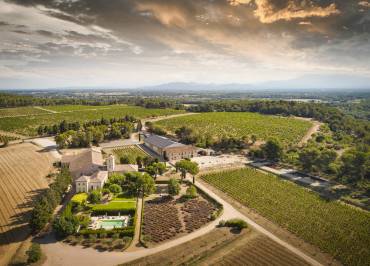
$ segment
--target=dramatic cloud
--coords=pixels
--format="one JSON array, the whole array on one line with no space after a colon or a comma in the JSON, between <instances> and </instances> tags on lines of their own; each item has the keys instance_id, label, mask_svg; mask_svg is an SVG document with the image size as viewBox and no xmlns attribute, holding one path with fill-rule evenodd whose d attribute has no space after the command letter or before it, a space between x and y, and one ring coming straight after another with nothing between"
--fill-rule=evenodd
<instances>
[{"instance_id":1,"label":"dramatic cloud","mask_svg":"<svg viewBox=\"0 0 370 266\"><path fill-rule=\"evenodd\" d=\"M174 81L185 81L225 83L236 82L250 83L270 80L295 78L307 74L355 74L368 76L370 71L370 14L369 1L359 0L163 0L127 0L123 1L89 0L0 0L0 87L77 86L135 86Z\"/></svg>"}]
</instances>

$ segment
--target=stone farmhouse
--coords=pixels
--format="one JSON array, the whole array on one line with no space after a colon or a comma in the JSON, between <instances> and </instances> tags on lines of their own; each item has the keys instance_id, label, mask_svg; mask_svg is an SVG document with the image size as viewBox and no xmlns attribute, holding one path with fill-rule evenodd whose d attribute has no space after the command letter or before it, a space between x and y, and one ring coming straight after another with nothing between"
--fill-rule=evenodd
<instances>
[{"instance_id":1,"label":"stone farmhouse","mask_svg":"<svg viewBox=\"0 0 370 266\"><path fill-rule=\"evenodd\" d=\"M173 161L187 158L191 158L197 156L197 151L195 147L189 145L185 145L181 143L173 141L165 137L152 134L144 135L144 145L157 154L161 156L166 160Z\"/></svg>"},{"instance_id":2,"label":"stone farmhouse","mask_svg":"<svg viewBox=\"0 0 370 266\"><path fill-rule=\"evenodd\" d=\"M107 165L104 164L104 162L101 150L98 148L92 148L75 155L67 155L63 156L61 162L61 166L68 167L74 179L75 189L77 193L84 192L88 193L92 190L101 189L107 181L109 172L115 172L124 173L138 171L137 165L116 165L113 156L109 156L107 160Z\"/></svg>"}]
</instances>

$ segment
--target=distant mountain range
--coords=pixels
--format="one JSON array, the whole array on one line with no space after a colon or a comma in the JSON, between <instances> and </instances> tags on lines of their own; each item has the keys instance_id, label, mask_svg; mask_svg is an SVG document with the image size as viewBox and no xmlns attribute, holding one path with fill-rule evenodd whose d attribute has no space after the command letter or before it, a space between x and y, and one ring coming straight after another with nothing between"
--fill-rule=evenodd
<instances>
[{"instance_id":1,"label":"distant mountain range","mask_svg":"<svg viewBox=\"0 0 370 266\"><path fill-rule=\"evenodd\" d=\"M311 75L307 75L295 79L270 81L261 83L247 84L236 83L224 84L202 83L198 83L176 82L157 85L153 86L140 87L136 89L148 91L182 91L180 90L189 91L226 91L224 90L233 91L252 91L264 89L265 90L273 89L286 90L329 89L370 89L370 77L356 76L333 75L329 76Z\"/></svg>"}]
</instances>

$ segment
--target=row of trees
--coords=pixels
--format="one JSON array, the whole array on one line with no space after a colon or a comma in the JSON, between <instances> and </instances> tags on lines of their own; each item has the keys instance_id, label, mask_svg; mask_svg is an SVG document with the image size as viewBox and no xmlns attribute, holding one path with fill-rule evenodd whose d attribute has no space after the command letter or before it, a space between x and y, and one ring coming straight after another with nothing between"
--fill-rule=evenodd
<instances>
[{"instance_id":1,"label":"row of trees","mask_svg":"<svg viewBox=\"0 0 370 266\"><path fill-rule=\"evenodd\" d=\"M85 130L91 127L104 126L110 127L112 125L118 123L124 123L129 122L133 124L139 121L135 117L127 115L125 117L119 118L115 118L107 119L102 117L101 119L84 122L81 126L80 121L68 122L65 120L59 123L50 126L46 125L40 125L37 131L39 136L50 135L55 135L59 133L63 133L72 130L77 131L81 130Z\"/></svg>"},{"instance_id":2,"label":"row of trees","mask_svg":"<svg viewBox=\"0 0 370 266\"><path fill-rule=\"evenodd\" d=\"M31 212L31 215L29 223L32 232L36 233L43 229L50 220L52 218L52 214L57 205L62 201L65 192L72 181L72 177L67 169L62 168L60 172L56 176L54 181L49 187L37 200Z\"/></svg>"},{"instance_id":3,"label":"row of trees","mask_svg":"<svg viewBox=\"0 0 370 266\"><path fill-rule=\"evenodd\" d=\"M101 142L105 140L117 139L124 138L129 138L131 133L135 130L135 125L132 118L128 117L128 122L126 118L120 119L112 119L110 120L102 119L98 121L92 121L84 123L83 127L80 127L78 122L68 123L64 121L58 126L56 127L59 133L55 136L55 140L60 148L73 147L89 147L93 143L96 145Z\"/></svg>"}]
</instances>

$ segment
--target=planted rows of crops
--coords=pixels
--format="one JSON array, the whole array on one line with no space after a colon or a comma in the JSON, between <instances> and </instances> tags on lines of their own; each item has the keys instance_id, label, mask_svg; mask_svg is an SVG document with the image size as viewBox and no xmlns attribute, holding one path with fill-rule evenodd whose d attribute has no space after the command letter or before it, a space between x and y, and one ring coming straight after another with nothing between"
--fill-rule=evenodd
<instances>
[{"instance_id":1,"label":"planted rows of crops","mask_svg":"<svg viewBox=\"0 0 370 266\"><path fill-rule=\"evenodd\" d=\"M139 156L144 157L148 156L145 152L136 146L134 145L130 146L126 146L121 148L114 149L113 152L113 153L117 162L120 162L120 158L124 157L128 159L130 164L135 164L137 163L136 158Z\"/></svg>"},{"instance_id":2,"label":"planted rows of crops","mask_svg":"<svg viewBox=\"0 0 370 266\"><path fill-rule=\"evenodd\" d=\"M0 143L3 143L19 139L19 138L14 136L4 135L0 134Z\"/></svg>"},{"instance_id":3,"label":"planted rows of crops","mask_svg":"<svg viewBox=\"0 0 370 266\"><path fill-rule=\"evenodd\" d=\"M0 244L0 265L8 265L7 261L14 253L16 248L28 233L28 212L32 206L32 202L42 189L47 188L47 183L45 178L52 166L52 159L47 153L39 153L36 147L31 144L27 143L0 149L0 233L1 237Z\"/></svg>"},{"instance_id":4,"label":"planted rows of crops","mask_svg":"<svg viewBox=\"0 0 370 266\"><path fill-rule=\"evenodd\" d=\"M239 247L235 249L223 256L214 264L221 265L230 265L241 266L252 265L250 266L259 265L280 265L289 266L309 265L291 253L286 249L274 241L269 238L265 236L259 235L250 241L246 244Z\"/></svg>"},{"instance_id":5,"label":"planted rows of crops","mask_svg":"<svg viewBox=\"0 0 370 266\"><path fill-rule=\"evenodd\" d=\"M189 127L198 133L205 135L207 134L213 137L221 138L222 137L233 137L240 138L244 136L249 136L254 135L261 140L265 140L271 137L275 137L280 140L285 144L298 143L312 125L310 122L293 118L279 117L277 116L263 115L255 113L237 112L214 112L210 113L204 113L195 115L178 117L159 121L155 124L169 131L174 132L179 128L183 126Z\"/></svg>"},{"instance_id":6,"label":"planted rows of crops","mask_svg":"<svg viewBox=\"0 0 370 266\"><path fill-rule=\"evenodd\" d=\"M47 111L33 107L19 107L15 108L8 108L0 109L0 118L3 117L11 117L15 116L30 115L45 114L49 113Z\"/></svg>"},{"instance_id":7,"label":"planted rows of crops","mask_svg":"<svg viewBox=\"0 0 370 266\"><path fill-rule=\"evenodd\" d=\"M170 109L148 109L134 106L116 105L112 105L105 108L95 109L79 110L61 113L51 113L43 115L33 115L18 117L12 117L0 118L0 128L5 131L15 132L21 134L33 136L37 134L37 128L41 125L52 125L60 122L64 120L68 122L73 122L77 121L82 122L100 119L103 117L107 119L125 117L123 116L130 115L139 118L143 118L168 115L173 114L184 112L182 111Z\"/></svg>"},{"instance_id":8,"label":"planted rows of crops","mask_svg":"<svg viewBox=\"0 0 370 266\"><path fill-rule=\"evenodd\" d=\"M370 228L370 213L342 204L336 201L326 201L322 199L316 194L296 185L297 184L282 180L276 176L264 174L251 168L243 168L243 169L221 172L202 176L201 178L234 198L243 204L255 210L272 221L286 228L303 239L317 246L322 250L329 253L346 265L366 265L370 260L370 240L369 236Z\"/></svg>"}]
</instances>

